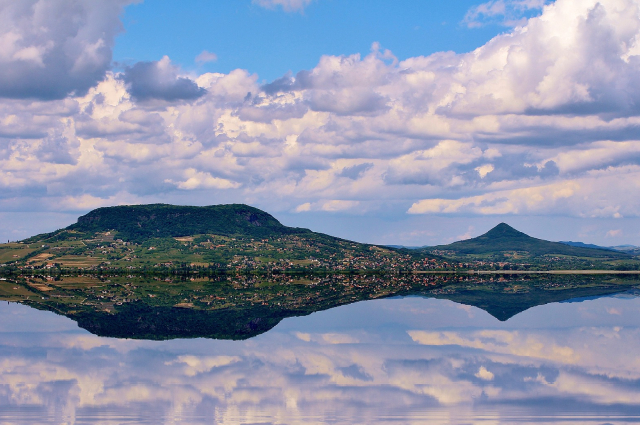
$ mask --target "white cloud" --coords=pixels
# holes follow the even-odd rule
[[[544,5],[548,3],[547,0],[492,0],[473,7],[468,10],[463,21],[468,27],[480,27],[492,23],[497,23],[507,26],[514,26],[526,23],[525,14],[531,10],[538,10],[542,9]]]
[[[306,212],[311,210],[311,203],[307,202],[296,207],[295,211],[298,212]]]
[[[322,203],[321,210],[325,211],[332,212],[347,210],[351,209],[359,205],[359,201],[337,200],[330,200]]]
[[[176,185],[178,188],[187,190],[200,189],[225,189],[238,188],[241,184],[225,179],[211,176],[211,174],[204,172],[200,172],[192,168],[188,168],[184,173],[187,180],[175,182],[169,178],[164,182]]]
[[[252,0],[253,3],[266,8],[272,9],[276,7],[282,7],[284,11],[289,12],[301,12],[314,0]]]
[[[481,178],[484,178],[488,174],[494,170],[496,168],[491,164],[486,164],[475,168],[476,172],[477,171]]]
[[[477,373],[473,376],[479,377],[478,378],[483,380],[490,381],[494,379],[494,374],[488,370],[483,366],[481,366]]]
[[[617,229],[613,230],[610,230],[606,233],[606,237],[613,238],[621,236],[623,234],[622,229]]]
[[[200,64],[204,63],[213,62],[217,61],[218,58],[216,54],[208,51],[204,50],[195,58],[195,62]]]
[[[574,196],[581,186],[572,180],[548,185],[493,192],[487,194],[451,200],[447,199],[427,199],[414,203],[408,212],[412,214],[472,212],[483,214],[522,214],[533,213],[553,209],[561,201]]]
[[[0,97],[16,98],[59,99],[73,93],[83,93],[103,79],[111,64],[112,53],[115,37],[123,28],[119,19],[124,7],[137,0],[114,0],[95,2],[79,2],[71,0],[21,0],[23,1],[0,1]]]
[[[185,74],[166,57],[157,62],[137,63],[119,75],[102,70],[88,79],[88,93],[45,102],[0,97],[0,209],[45,209],[59,201],[70,210],[114,201],[199,203],[203,193],[222,202],[248,202],[273,212],[310,211],[361,214],[382,209],[423,214],[560,214],[579,217],[637,217],[640,213],[640,147],[636,131],[640,123],[640,90],[635,82],[640,71],[640,8],[634,0],[559,0],[544,7],[541,14],[467,54],[441,53],[400,61],[376,44],[369,55],[323,56],[315,67],[261,86],[259,76],[240,70],[223,73]],[[0,33],[0,63],[23,62],[34,69],[58,70],[49,60],[48,41],[57,46],[67,35],[28,39],[27,23]],[[75,60],[80,65],[102,51],[97,37],[87,37]],[[505,2],[504,8],[536,9],[541,2]],[[299,11],[309,2],[269,4]],[[503,8],[494,1],[487,10]],[[105,15],[99,26],[113,18]],[[213,58],[206,51],[201,60]]]

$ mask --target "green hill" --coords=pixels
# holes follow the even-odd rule
[[[447,251],[459,255],[501,255],[515,252],[534,257],[546,255],[554,255],[597,258],[629,258],[630,256],[626,254],[609,250],[572,246],[561,243],[548,241],[532,237],[504,223],[501,223],[483,235],[471,239],[455,242],[451,244],[427,248],[426,251]]]
[[[163,204],[150,204],[148,205],[131,205],[99,208],[78,218],[78,222],[60,231],[38,236],[25,240],[25,242],[47,239],[56,236],[63,238],[75,233],[91,233],[115,231],[120,239],[131,242],[139,242],[153,238],[179,237],[203,234],[212,234],[228,236],[239,235],[258,238],[277,235],[285,235],[309,233],[307,229],[292,228],[283,225],[271,215],[259,209],[241,204],[218,205],[201,207],[193,206],[179,206]]]
[[[21,266],[40,267],[55,264],[65,267],[87,269],[102,267],[135,269],[165,267],[173,268],[184,265],[241,271],[252,270],[359,270],[409,268],[416,259],[423,260],[431,256],[350,241],[301,228],[288,227],[266,212],[243,204],[220,205],[199,207],[153,204],[108,207],[100,208],[78,218],[77,223],[51,233],[37,235],[17,243],[0,244],[0,263],[9,263]]]
[[[572,246],[533,238],[503,223],[479,237],[446,245],[420,249],[392,248],[354,242],[301,228],[287,227],[271,215],[256,208],[241,204],[206,206],[179,206],[163,204],[101,207],[79,217],[77,223],[51,233],[37,235],[17,243],[0,244],[0,264],[22,267],[55,267],[87,270],[101,268],[139,270],[165,268],[206,267],[218,270],[253,271],[369,270],[398,271],[459,270],[463,268],[487,268],[494,270],[507,262],[516,267],[551,269],[614,268],[636,270],[640,265],[632,256],[621,252]]]

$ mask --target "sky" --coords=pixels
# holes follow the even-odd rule
[[[142,1],[0,0],[0,240],[16,240],[72,224],[78,216],[100,206],[162,202],[192,205],[247,203],[269,212],[286,225],[303,227],[363,242],[414,246],[431,245],[477,236],[503,221],[536,237],[611,245],[640,244],[640,87],[640,3],[636,0],[507,0],[443,2],[332,0]]]

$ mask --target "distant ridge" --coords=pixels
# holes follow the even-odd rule
[[[572,241],[561,241],[558,243],[560,243],[571,246],[578,247],[597,249],[601,249],[613,251],[619,251],[618,249],[610,247],[604,247],[592,244],[587,244],[582,242]]]
[[[553,242],[535,238],[517,230],[505,223],[501,223],[482,235],[471,239],[455,242],[451,244],[432,247],[427,250],[451,251],[457,254],[467,255],[472,254],[478,255],[485,254],[502,254],[506,252],[526,252],[531,256],[554,255],[564,255],[582,257],[590,257],[629,258],[627,254],[606,249],[567,245],[563,243]]]

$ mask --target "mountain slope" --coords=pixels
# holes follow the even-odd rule
[[[283,225],[271,215],[256,208],[241,204],[218,205],[201,207],[191,206],[179,206],[163,204],[151,204],[147,205],[131,205],[99,208],[79,218],[78,222],[60,231],[27,239],[25,242],[46,239],[56,236],[63,239],[74,233],[91,233],[115,231],[120,239],[130,242],[139,242],[152,238],[180,237],[201,234],[214,234],[228,236],[239,235],[255,237],[309,233],[308,229],[291,228]]]
[[[502,262],[531,266],[531,262],[545,269],[552,268],[637,267],[638,264],[604,264],[610,260],[634,260],[631,255],[619,252],[566,245],[533,238],[503,223],[481,236],[447,245],[417,249],[401,249],[358,243],[304,229],[285,226],[268,213],[246,205],[238,204],[199,207],[150,204],[99,208],[79,218],[77,223],[51,233],[38,235],[18,243],[0,244],[0,263],[20,267],[53,267],[87,269],[104,268],[148,269],[184,267],[188,266],[240,271],[381,270],[459,270],[463,268],[503,267]]]
[[[478,237],[449,244],[428,248],[429,251],[451,251],[457,254],[467,255],[500,254],[507,252],[518,252],[527,253],[531,256],[554,255],[563,255],[579,257],[614,258],[630,258],[626,254],[609,250],[572,246],[561,243],[534,238],[504,223],[501,223],[488,232]]]
[[[55,266],[87,269],[99,267],[138,269],[189,265],[241,271],[252,270],[360,270],[406,268],[411,267],[416,259],[434,258],[427,255],[415,255],[411,252],[354,242],[304,229],[285,226],[268,213],[246,205],[237,204],[200,207],[151,204],[99,208],[79,218],[77,223],[54,232],[38,235],[15,244],[0,244],[0,262],[36,267]],[[425,267],[438,267],[434,262],[427,262]]]

